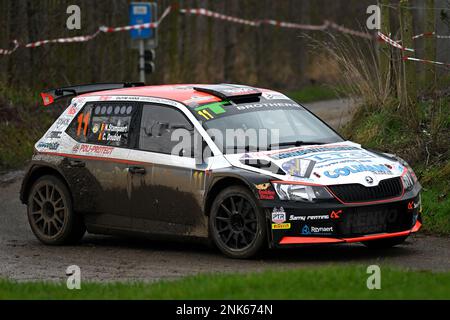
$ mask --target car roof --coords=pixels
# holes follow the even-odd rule
[[[175,84],[173,85],[165,85],[143,86],[102,91],[98,91],[80,95],[80,97],[99,96],[137,96],[150,97],[174,100],[186,104],[198,101],[202,103],[208,103],[221,101],[221,98],[208,93],[195,90],[194,87],[199,86],[203,86],[203,84]],[[273,92],[275,91],[259,88],[255,88],[263,92]]]

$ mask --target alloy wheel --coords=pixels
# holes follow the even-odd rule
[[[42,235],[49,238],[53,238],[60,233],[64,226],[67,214],[67,210],[65,200],[60,191],[54,184],[47,182],[47,183],[40,185],[35,191],[32,197],[31,210],[31,221]]]
[[[258,226],[256,213],[255,209],[252,205],[246,198],[239,195],[235,195],[225,198],[221,203],[215,219],[216,230],[222,242],[231,249],[237,250],[241,250],[251,245],[256,238]]]

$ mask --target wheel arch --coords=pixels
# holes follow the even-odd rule
[[[65,184],[69,191],[71,190],[67,181],[63,174],[56,168],[52,166],[48,165],[33,165],[29,170],[23,181],[20,194],[20,199],[23,204],[27,204],[30,190],[34,183],[41,177],[46,175],[50,175],[54,176],[58,178]]]
[[[233,176],[225,176],[217,179],[212,185],[208,191],[204,207],[204,212],[206,216],[209,216],[212,205],[214,200],[221,191],[230,186],[242,186],[246,188],[253,194],[255,194],[251,187],[250,183],[239,177]]]

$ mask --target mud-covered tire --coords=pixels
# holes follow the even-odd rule
[[[81,215],[77,215],[73,210],[71,195],[66,185],[57,177],[51,175],[47,175],[38,179],[33,185],[30,190],[27,204],[27,210],[28,220],[31,228],[36,237],[43,243],[47,245],[66,245],[78,243],[85,233],[86,229]]]
[[[405,238],[405,236],[403,237],[388,238],[386,239],[375,240],[364,242],[362,242],[365,246],[371,249],[385,249],[393,247],[402,244],[407,239],[407,235]]]
[[[246,188],[239,186],[233,186],[227,188],[220,192],[213,202],[209,218],[209,224],[210,236],[215,245],[226,255],[231,258],[244,259],[255,257],[265,248],[267,243],[266,239],[267,235],[265,216],[263,211],[258,205],[252,193]]]

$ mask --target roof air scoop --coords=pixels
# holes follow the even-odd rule
[[[197,91],[207,93],[218,97],[223,100],[230,100],[234,102],[245,100],[257,100],[262,95],[261,91],[255,88],[247,86],[242,85],[226,84],[219,84],[215,85],[209,85],[195,86],[193,89]]]

